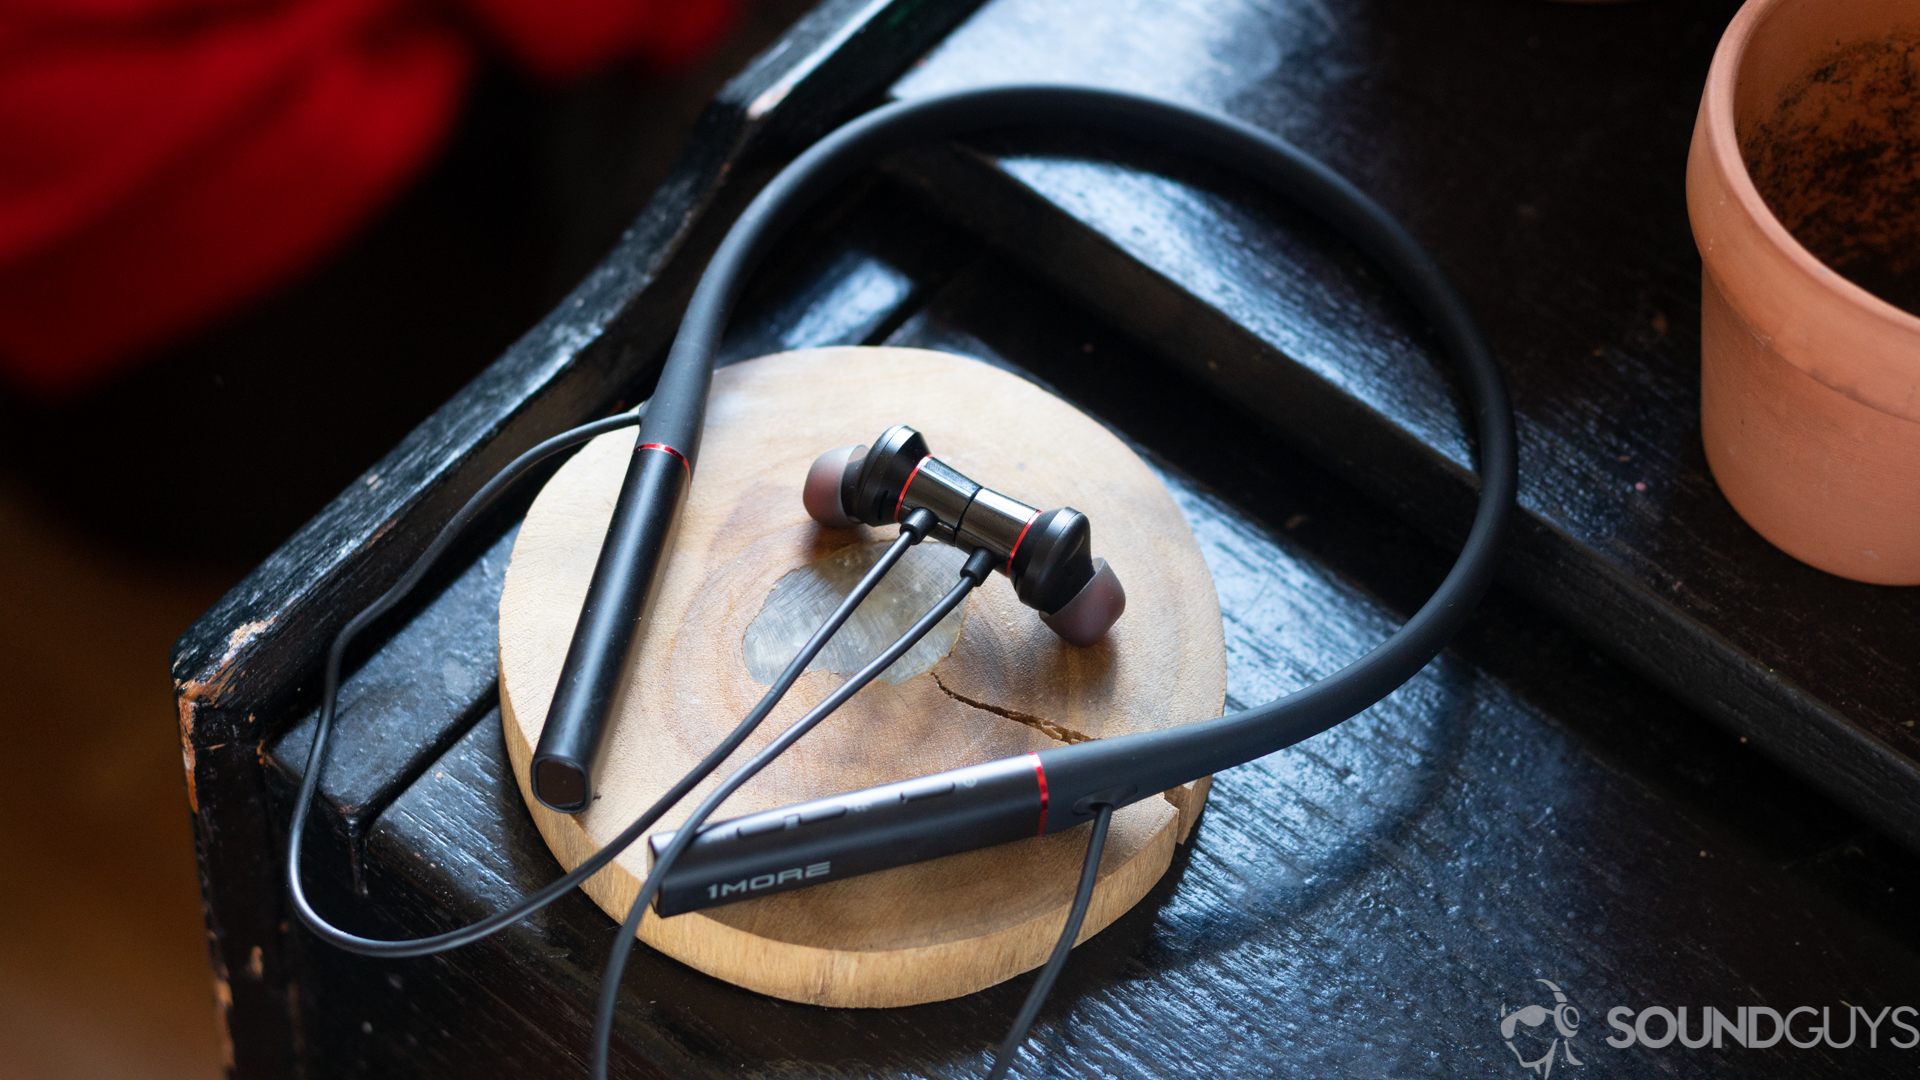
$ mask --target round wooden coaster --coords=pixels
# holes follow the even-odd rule
[[[701,457],[616,718],[598,800],[581,816],[555,814],[532,799],[528,767],[635,439],[628,431],[591,442],[559,471],[535,501],[517,540],[500,607],[501,710],[513,770],[534,819],[562,865],[573,868],[631,821],[729,731],[766,690],[762,678],[794,653],[791,625],[810,616],[895,530],[823,529],[801,507],[801,483],[814,457],[832,447],[870,440],[894,422],[917,426],[937,455],[979,482],[1042,509],[1069,505],[1090,515],[1095,554],[1110,561],[1128,593],[1127,610],[1102,644],[1081,650],[1058,641],[997,574],[970,596],[957,621],[866,689],[721,806],[715,820],[1075,741],[1185,723],[1220,715],[1226,685],[1222,628],[1213,582],[1181,512],[1148,466],[1096,422],[1026,381],[976,361],[918,349],[836,348],[778,354],[716,372]],[[638,933],[651,946],[716,977],[787,1000],[842,1007],[899,1006],[962,996],[1043,964],[1064,921],[1087,841],[1086,828],[661,920],[649,913]],[[1157,881],[1205,801],[1205,780],[1117,812],[1082,940],[1113,922]],[[922,543],[890,598],[871,597],[857,619],[868,639],[888,638],[956,580],[954,551]],[[723,773],[763,746],[878,649],[853,643],[804,676]],[[648,865],[642,842],[589,881],[585,891],[616,920],[626,913]],[[717,778],[709,778],[656,828],[673,829]]]

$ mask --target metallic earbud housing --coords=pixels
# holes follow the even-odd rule
[[[975,482],[930,454],[924,436],[906,425],[894,425],[870,446],[847,446],[828,451],[813,462],[803,488],[803,501],[810,516],[829,527],[849,527],[858,522],[877,527],[897,523],[908,513],[925,508],[938,521],[930,535],[968,550],[987,550],[998,557],[1021,602],[1039,612],[1043,621],[1064,640],[1083,648],[1099,641],[1125,610],[1125,591],[1109,565],[1091,556],[1089,520],[1071,507],[1043,512]]]

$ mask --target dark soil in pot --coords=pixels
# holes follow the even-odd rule
[[[1817,258],[1858,285],[1908,312],[1920,314],[1920,35],[1902,32],[1837,48],[1809,72],[1790,84],[1770,117],[1740,133],[1741,151],[1756,186],[1780,222]]]

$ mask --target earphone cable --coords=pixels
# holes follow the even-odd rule
[[[960,572],[961,580],[887,648],[851,676],[768,745],[732,773],[707,795],[677,830],[648,873],[615,938],[603,977],[595,1016],[592,1076],[597,1080],[606,1080],[609,1066],[611,1034],[621,980],[641,922],[662,881],[682,853],[698,835],[710,814],[727,798],[894,663],[967,598],[993,570],[998,559],[986,550],[975,550]],[[919,509],[914,516],[928,513]]]
[[[1065,924],[1053,951],[1040,973],[997,1052],[987,1080],[1003,1080],[1059,975],[1076,940],[1090,905],[1114,807],[1102,804],[1097,806],[1078,887]]]
[[[347,624],[336,637],[327,657],[321,711],[291,820],[286,868],[289,892],[298,917],[308,929],[337,948],[363,955],[405,957],[428,955],[469,944],[517,922],[574,889],[612,861],[662,815],[731,755],[769,714],[808,665],[911,546],[923,540],[934,521],[924,510],[902,523],[899,536],[796,655],[773,685],[733,731],[645,812],[606,845],[574,869],[520,902],[461,928],[421,938],[397,940],[366,938],[335,927],[311,906],[301,879],[300,862],[303,836],[325,760],[325,751],[337,711],[341,669],[345,650],[357,634],[404,599],[463,530],[510,485],[548,457],[606,433],[637,424],[647,409],[645,402],[632,411],[586,424],[539,443],[500,471],[458,510],[401,579]]]

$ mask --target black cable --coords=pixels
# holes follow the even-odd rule
[[[418,939],[387,940],[362,937],[334,927],[309,904],[300,876],[300,857],[304,830],[325,761],[325,749],[336,714],[342,657],[354,636],[400,601],[413,589],[459,533],[511,483],[549,456],[610,431],[637,423],[648,407],[644,403],[634,411],[584,425],[547,440],[521,455],[495,476],[454,515],[400,581],[348,623],[337,635],[327,658],[322,705],[290,829],[287,876],[296,913],[309,930],[338,948],[363,955],[405,957],[428,955],[469,944],[520,920],[573,890],[613,860],[674,804],[723,762],[752,734],[821,650],[911,546],[921,541],[933,524],[933,515],[922,510],[901,525],[900,535],[796,655],[758,703],[722,742],[617,837],[568,873],[518,903],[462,928]]]
[[[1114,807],[1103,804],[1097,807],[1077,891],[1065,925],[1051,955],[1036,980],[997,1053],[986,1080],[1002,1080],[1057,979],[1076,940],[1088,909],[1098,876],[1098,869]]]
[[[597,1080],[607,1080],[611,1034],[619,987],[639,926],[666,873],[697,835],[709,816],[728,797],[907,652],[953,610],[991,573],[998,559],[986,550],[975,550],[960,572],[961,580],[901,636],[718,785],[675,832],[644,881],[617,934],[605,970],[595,1016],[592,1076]]]

